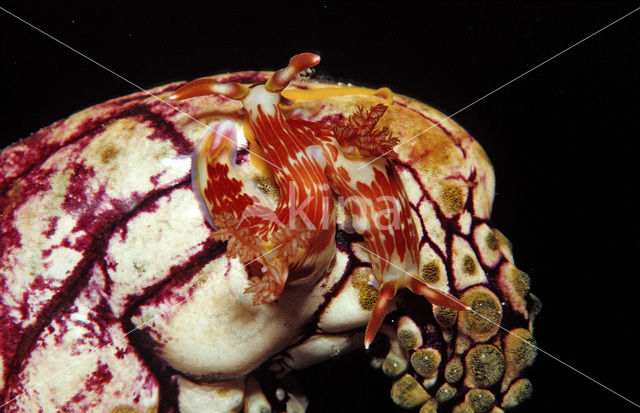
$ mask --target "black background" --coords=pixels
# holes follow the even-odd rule
[[[638,202],[634,198],[639,191],[638,150],[640,107],[640,15],[639,11],[454,116],[484,147],[494,165],[498,181],[492,223],[513,241],[517,265],[532,276],[533,290],[543,301],[543,311],[536,322],[535,335],[542,349],[639,404],[637,381],[639,366],[637,341],[640,262]],[[319,74],[370,87],[390,86],[393,91],[417,98],[450,115],[638,7],[640,3],[428,3],[420,8],[398,4],[374,5],[370,2],[353,6],[298,3],[288,7],[266,2],[259,7],[240,2],[225,6],[211,2],[180,4],[141,2],[78,5],[8,1],[2,6],[143,88],[226,71],[281,68],[295,52],[312,51],[322,56]],[[129,84],[7,14],[0,11],[2,52],[2,146],[6,145],[80,109],[137,90]],[[367,366],[364,356],[358,355],[324,365],[304,374],[302,382],[312,401],[311,412],[391,411],[389,380]],[[529,375],[534,384],[534,399],[524,411],[635,411],[630,404],[545,354],[540,354]]]

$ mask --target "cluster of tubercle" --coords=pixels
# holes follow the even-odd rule
[[[436,305],[460,311],[468,308],[454,297],[430,287],[418,279],[419,257],[419,240],[405,191],[391,161],[397,141],[387,128],[375,129],[388,107],[381,104],[368,108],[360,108],[344,121],[328,125],[294,117],[286,118],[279,107],[282,91],[298,73],[319,64],[320,57],[309,52],[293,56],[287,67],[274,73],[266,83],[248,86],[238,83],[218,83],[210,79],[198,79],[178,89],[170,99],[181,99],[214,94],[241,101],[246,112],[246,143],[239,143],[233,121],[222,121],[212,126],[194,154],[192,175],[195,188],[207,210],[210,223],[215,227],[214,238],[228,242],[227,252],[248,264],[250,271],[248,293],[253,294],[254,305],[270,303],[277,299],[286,283],[314,282],[328,271],[334,258],[336,218],[334,194],[341,197],[352,220],[354,230],[364,237],[379,294],[365,333],[365,347],[369,346],[386,315],[388,303],[400,288],[408,288]],[[258,169],[278,192],[277,198],[267,196],[249,176],[248,168]]]

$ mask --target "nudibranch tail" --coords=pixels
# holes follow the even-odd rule
[[[466,311],[472,309],[458,299],[449,294],[430,287],[421,280],[414,278],[409,287],[413,292],[426,298],[431,304],[452,309],[458,311]]]
[[[364,345],[367,350],[381,326],[386,316],[389,301],[395,296],[396,292],[395,286],[383,286],[380,290],[378,299],[374,307],[365,331]]]

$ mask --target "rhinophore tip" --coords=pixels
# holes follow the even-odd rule
[[[316,66],[320,61],[320,56],[312,53],[302,53],[296,55],[291,58],[287,67],[276,72],[275,72],[267,82],[265,86],[267,91],[277,93],[284,89],[294,77],[298,73],[312,67]]]

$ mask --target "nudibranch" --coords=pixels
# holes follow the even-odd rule
[[[316,280],[327,271],[335,250],[335,217],[332,195],[312,131],[294,122],[287,121],[278,107],[281,91],[299,71],[312,67],[319,62],[319,57],[309,54],[302,54],[293,58],[287,68],[275,73],[265,85],[254,85],[250,88],[238,83],[220,84],[204,79],[194,81],[177,90],[171,99],[181,99],[208,94],[219,94],[233,99],[242,100],[256,143],[249,141],[244,149],[255,161],[244,162],[238,155],[239,148],[233,129],[217,124],[194,155],[193,185],[201,195],[217,231],[216,238],[228,240],[229,253],[237,256],[244,261],[261,263],[258,273],[250,278],[251,285],[246,291],[254,294],[254,305],[272,302],[278,297],[288,278]],[[247,170],[254,166],[273,178],[279,193],[279,202],[274,206],[247,177]]]
[[[351,217],[353,229],[364,238],[378,290],[378,298],[365,332],[365,347],[368,348],[386,316],[388,304],[399,289],[406,288],[425,297],[433,304],[459,311],[469,308],[451,295],[428,286],[418,277],[419,259],[419,239],[405,191],[391,162],[397,140],[388,128],[376,129],[377,124],[388,108],[383,104],[359,109],[345,120],[328,124],[308,121],[299,117],[285,118],[280,107],[281,93],[297,74],[318,64],[321,58],[309,52],[293,56],[286,68],[277,71],[264,83],[248,86],[238,83],[219,83],[210,79],[199,79],[182,86],[169,99],[177,100],[206,95],[219,95],[242,102],[247,127],[242,138],[227,121],[214,124],[194,154],[192,175],[193,185],[206,208],[210,222],[215,228],[214,238],[228,241],[227,252],[248,264],[252,269],[247,292],[254,294],[254,306],[277,300],[286,283],[314,282],[329,269],[335,253],[335,222],[334,195],[340,198]],[[256,171],[269,179],[268,187],[278,195],[270,198],[254,177]]]

